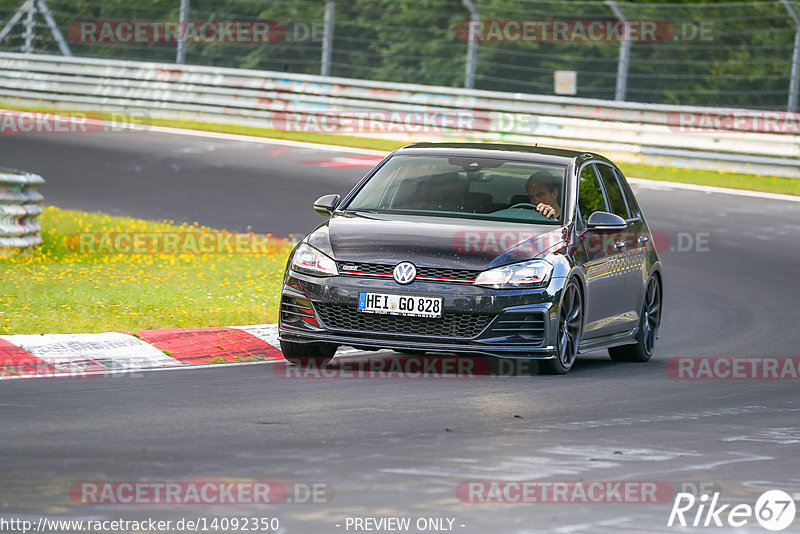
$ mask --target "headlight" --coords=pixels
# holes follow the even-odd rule
[[[509,265],[484,271],[477,278],[473,284],[497,289],[504,288],[521,288],[542,287],[546,286],[550,279],[554,267],[549,263],[543,260],[533,260]]]
[[[292,269],[296,271],[321,276],[330,276],[339,274],[335,261],[323,253],[307,244],[303,243],[296,250],[292,260]]]

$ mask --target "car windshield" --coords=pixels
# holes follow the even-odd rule
[[[347,210],[377,213],[404,213],[451,217],[517,221],[541,224],[560,224],[563,220],[563,204],[566,170],[564,166],[506,159],[468,156],[401,155],[394,156],[379,169],[343,208]]]

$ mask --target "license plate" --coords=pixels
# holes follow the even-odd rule
[[[359,292],[358,311],[369,313],[384,314],[437,318],[442,316],[442,297],[407,296],[373,293]]]

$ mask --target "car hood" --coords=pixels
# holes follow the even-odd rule
[[[549,225],[411,215],[335,212],[331,218],[307,237],[307,242],[340,262],[393,264],[404,261],[431,267],[480,270],[531,259],[564,246],[567,231],[565,227]]]

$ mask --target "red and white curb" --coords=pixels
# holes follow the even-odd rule
[[[24,335],[0,335],[0,379],[35,377],[83,377],[135,370],[176,368],[210,364],[283,360],[277,337],[277,324],[233,327],[147,330],[127,333],[110,332],[102,333]]]

